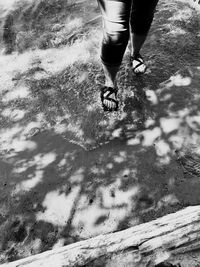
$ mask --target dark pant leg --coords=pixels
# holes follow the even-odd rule
[[[119,66],[121,63],[129,38],[129,26],[130,16],[131,4],[132,0],[98,0],[99,5],[102,13],[103,23],[103,34],[104,34],[102,43],[101,56],[102,61],[105,65],[112,66]]]
[[[157,4],[159,0],[133,0],[132,5],[130,21],[131,28],[131,32],[141,35],[147,34],[151,26],[152,21],[153,21],[155,9]]]

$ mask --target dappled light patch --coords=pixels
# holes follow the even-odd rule
[[[170,252],[165,250],[165,249],[161,250],[160,250],[156,252],[155,261],[154,259],[155,264],[159,264],[159,263],[167,261],[170,257]]]
[[[174,26],[169,27],[171,28],[168,34],[169,35],[173,36],[174,37],[178,37],[180,35],[185,35],[187,32],[183,29],[179,27],[176,26],[172,27]]]
[[[25,124],[22,132],[22,135],[26,137],[27,138],[31,138],[36,132],[36,130],[42,129],[42,123],[41,123],[44,119],[43,114],[38,114],[37,119],[36,117],[37,121],[28,122],[26,125]]]
[[[173,87],[174,86],[180,87],[181,86],[188,86],[190,85],[192,81],[191,77],[187,77],[183,76],[179,73],[176,74],[171,76],[168,80],[161,84],[164,86],[162,89],[169,89]]]
[[[36,220],[38,221],[42,220],[43,221],[52,223],[53,225],[64,226],[66,225],[70,217],[73,208],[73,204],[79,194],[80,190],[80,186],[77,186],[72,188],[71,192],[67,195],[65,193],[59,194],[59,191],[53,191],[48,193],[45,198],[42,204],[45,209],[44,212],[40,212],[36,214]]]
[[[176,194],[171,194],[167,195],[163,197],[157,202],[157,206],[156,208],[158,209],[163,208],[167,206],[172,205],[172,206],[178,204],[179,202],[179,201],[175,195]]]
[[[157,155],[162,157],[165,156],[171,151],[170,148],[169,144],[167,143],[163,140],[158,140],[160,141],[155,142],[155,147]]]
[[[37,144],[34,141],[28,140],[27,141],[23,135],[21,135],[21,134],[24,128],[17,125],[15,127],[3,129],[1,130],[0,143],[1,148],[3,151],[10,152],[8,156],[17,155],[15,154],[26,150],[28,151],[32,151],[36,149],[37,148]]]
[[[113,157],[114,162],[118,163],[122,163],[122,162],[126,161],[126,152],[121,151],[118,153],[120,154]]]
[[[122,132],[122,128],[118,128],[120,129],[116,129],[112,132],[112,136],[115,137],[120,137],[120,136]]]
[[[181,123],[181,119],[179,118],[160,118],[160,124],[162,129],[165,134],[167,134],[179,129]]]
[[[114,208],[110,209],[105,209],[98,204],[99,200],[95,200],[92,205],[88,206],[87,209],[80,209],[80,211],[77,207],[77,212],[76,212],[72,222],[72,225],[74,228],[73,234],[76,235],[78,234],[81,238],[88,238],[99,234],[104,233],[110,232],[116,230],[120,220],[122,220],[127,214],[128,216],[128,208],[126,207],[117,207],[115,210]]]
[[[74,172],[76,173],[74,173],[69,177],[69,181],[72,183],[79,183],[83,181],[84,177],[84,167],[83,167],[79,168],[79,169]]]
[[[4,109],[2,113],[1,112],[2,115],[10,120],[15,122],[19,120],[23,119],[24,115],[25,117],[25,113],[26,111],[25,110],[15,109],[14,110],[7,108],[8,109]]]
[[[145,122],[145,127],[148,128],[154,125],[156,121],[152,118],[148,118]]]
[[[161,129],[158,127],[156,127],[150,130],[151,129],[149,129],[142,132],[142,145],[145,146],[152,146],[154,144],[155,140],[161,136]]]
[[[134,202],[130,200],[138,194],[139,190],[138,186],[133,186],[135,187],[130,188],[126,191],[121,190],[119,189],[120,185],[120,181],[118,179],[115,183],[111,184],[107,187],[103,187],[103,186],[99,188],[98,193],[101,195],[102,199],[102,204],[104,208],[109,208],[111,209],[115,207],[126,206],[130,208],[131,205],[132,207],[133,209],[134,207]]]
[[[158,99],[155,92],[152,90],[146,90],[146,93],[145,91],[147,99],[154,105],[158,104]]]
[[[18,139],[14,139],[11,144],[11,148],[15,150],[13,151],[19,152],[27,150],[31,151],[36,149],[37,148],[37,144],[35,142],[28,140],[21,140],[17,138]]]
[[[127,141],[127,145],[131,146],[135,146],[140,144],[142,139],[142,136],[140,135],[136,135],[136,137],[132,138],[131,138]]]
[[[181,10],[178,10],[174,13],[175,14],[168,19],[173,22],[175,21],[182,20],[187,20],[191,18],[193,14],[193,12],[191,8],[188,6],[186,5],[182,7]]]
[[[42,154],[38,154],[36,155],[32,158],[28,160],[23,159],[23,160],[16,161],[15,166],[15,168],[13,168],[13,173],[21,173],[25,172],[30,168],[35,167],[37,171],[37,173],[30,174],[28,177],[29,179],[31,176],[31,181],[25,181],[24,184],[36,184],[41,180],[42,170],[43,170],[56,160],[56,154],[52,152],[48,152],[50,153]]]
[[[65,242],[65,239],[64,238],[60,238],[56,243],[56,245],[55,243],[52,249],[56,249],[64,246]]]
[[[170,87],[174,85],[177,86],[187,86],[191,84],[191,78],[189,77],[183,77],[179,74],[175,75],[177,76],[173,76],[169,79],[171,80],[171,84],[167,86],[169,86]]]
[[[31,174],[27,176],[28,180],[23,181],[19,184],[17,184],[13,192],[13,194],[24,193],[22,192],[29,191],[42,181],[43,175],[43,171],[41,170],[36,170],[34,174]]]
[[[195,131],[199,131],[200,129],[200,115],[195,115],[197,116],[188,116],[186,117],[186,121],[189,127]]]
[[[9,91],[10,92],[5,93],[2,99],[2,102],[7,102],[20,98],[27,98],[30,94],[30,93],[29,89],[25,86],[20,86],[14,89]]]
[[[106,168],[111,169],[114,167],[113,163],[108,163],[106,166]]]
[[[39,169],[43,169],[45,168],[56,160],[56,155],[57,157],[56,153],[52,152],[48,152],[50,153],[43,154],[39,154],[34,157],[33,162],[34,165],[37,165],[38,170]]]

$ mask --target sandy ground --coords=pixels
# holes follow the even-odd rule
[[[100,234],[124,229],[156,218],[190,205],[200,204],[200,179],[183,171],[174,152],[177,149],[183,151],[200,145],[200,95],[199,90],[200,78],[199,47],[200,39],[199,16],[197,12],[182,1],[163,1],[159,4],[152,29],[143,50],[143,54],[148,65],[148,72],[142,77],[135,77],[130,70],[128,48],[118,78],[120,104],[119,112],[107,113],[102,112],[99,96],[100,84],[104,81],[99,58],[99,50],[101,39],[101,25],[96,4],[80,4],[85,18],[81,18],[76,12],[70,24],[72,36],[80,25],[86,25],[86,31],[79,32],[78,39],[73,40],[73,44],[68,44],[41,50],[37,49],[0,57],[0,156],[0,262],[10,261],[68,244]],[[98,18],[87,24],[93,17]],[[192,266],[185,262],[183,266]],[[54,42],[60,43],[57,38]]]

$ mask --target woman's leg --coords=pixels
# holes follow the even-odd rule
[[[153,20],[154,16],[155,9],[158,2],[158,0],[133,0],[132,5],[130,21],[131,28],[130,38],[131,36],[131,55],[133,59],[133,68],[135,68],[135,72],[138,73],[142,73],[145,71],[146,67],[144,63],[142,64],[138,64],[137,59],[139,55],[140,58],[140,51],[146,39]],[[135,63],[134,61],[135,58]]]
[[[129,19],[131,7],[131,0],[98,0],[99,5],[102,13],[103,23],[103,38],[101,52],[101,57],[105,78],[105,86],[107,87],[114,88],[116,85],[116,76],[120,66],[129,38]],[[110,108],[115,108],[116,104],[117,103],[104,99],[103,104]],[[108,96],[116,101],[116,94],[114,93]],[[104,95],[109,94],[109,91]]]

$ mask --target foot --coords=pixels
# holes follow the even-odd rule
[[[146,70],[146,68],[147,68],[141,55],[138,53],[137,55],[131,56],[131,60],[132,68],[133,72],[138,75],[140,74],[144,74]]]
[[[117,111],[118,109],[117,91],[117,89],[112,87],[104,86],[101,90],[101,98],[102,106],[105,112],[106,111]]]

